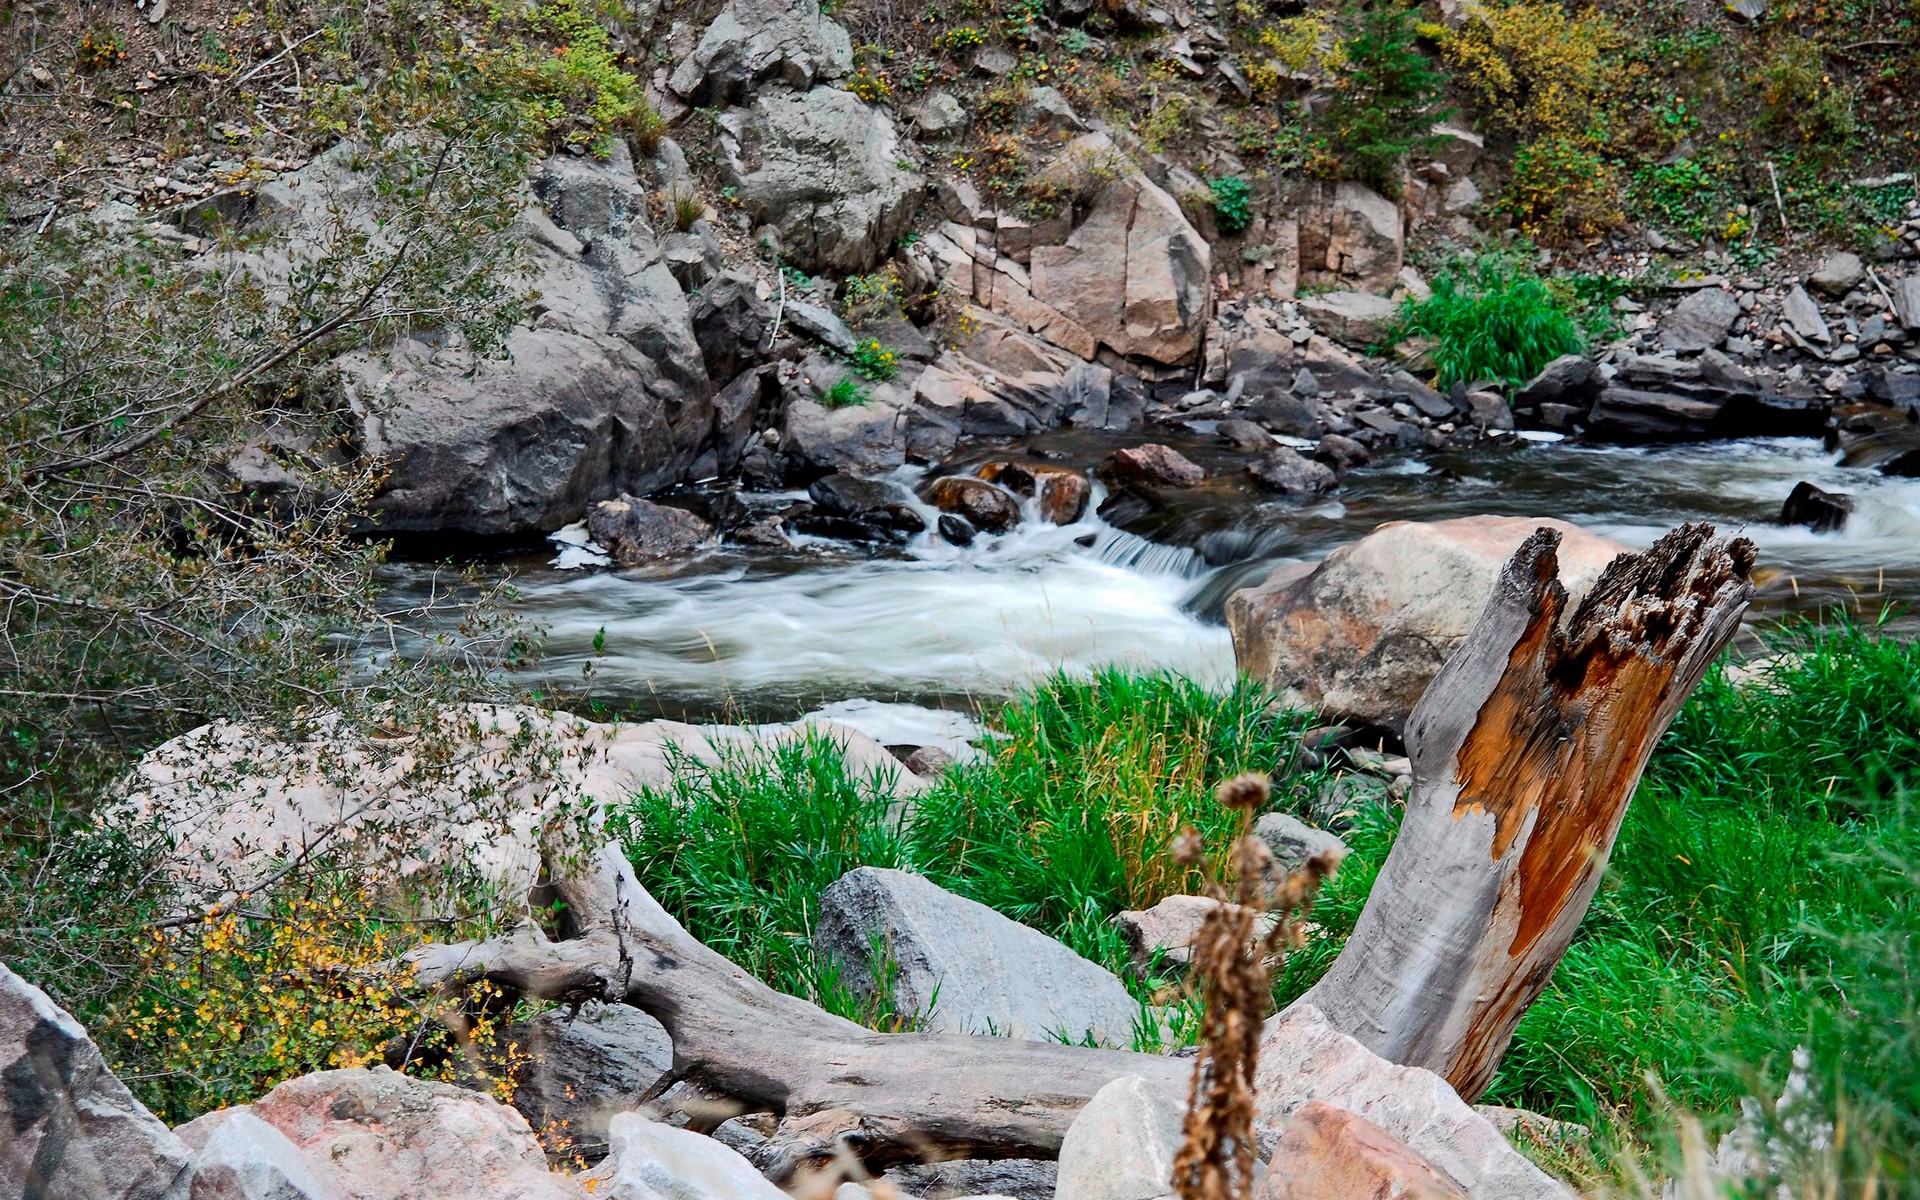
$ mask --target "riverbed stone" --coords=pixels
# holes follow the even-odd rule
[[[896,969],[891,999],[902,1014],[918,1014],[932,1031],[996,1034],[1042,1041],[1091,1038],[1105,1045],[1129,1047],[1140,1008],[1117,977],[1048,937],[981,904],[947,892],[922,876],[890,868],[861,867],[844,875],[822,894],[814,946],[838,964],[842,981],[858,996],[873,997],[881,985],[869,956],[876,942],[886,948]]]
[[[1543,403],[1558,403],[1584,408],[1601,384],[1599,364],[1584,355],[1568,354],[1553,359],[1514,395],[1515,408],[1532,409]]]
[[[1248,465],[1247,472],[1258,485],[1268,490],[1297,495],[1313,495],[1333,490],[1338,482],[1334,471],[1323,463],[1317,462],[1288,447],[1275,447]]]
[[[1779,520],[1782,525],[1803,525],[1818,534],[1842,529],[1855,508],[1855,500],[1848,494],[1828,491],[1808,481],[1797,482],[1784,503]]]
[[[1782,304],[1782,317],[1791,332],[1810,342],[1826,345],[1832,343],[1832,333],[1818,306],[1811,298],[1803,287],[1795,285],[1788,292]]]
[[[0,1125],[0,1197],[30,1196],[53,1200],[185,1200],[188,1147],[137,1100],[113,1074],[83,1027],[40,990],[0,963]]]
[[[1372,461],[1371,452],[1358,441],[1340,434],[1329,433],[1319,437],[1314,456],[1339,471],[1347,470],[1366,465]]]
[[[1848,251],[1833,251],[1823,257],[1807,280],[1809,287],[1831,297],[1840,299],[1866,279],[1866,268],[1860,256]]]
[[[1098,475],[1111,487],[1149,486],[1193,488],[1206,478],[1206,470],[1164,444],[1150,443],[1113,451],[1099,464]]]
[[[1710,286],[1691,292],[1661,321],[1658,330],[1658,344],[1664,349],[1680,353],[1696,353],[1721,344],[1742,314],[1737,299],[1730,291]]]
[[[923,499],[944,512],[957,514],[967,519],[974,528],[991,533],[1004,533],[1018,524],[1021,518],[1019,502],[1011,493],[982,479],[955,475],[936,479],[923,490]]]
[[[1103,1086],[1085,1106],[1069,1128],[1062,1143],[1056,1200],[1158,1200],[1174,1195],[1171,1181],[1174,1159],[1182,1145],[1183,1102],[1138,1076],[1123,1076]]]
[[[587,526],[590,537],[607,551],[618,565],[626,567],[646,565],[688,557],[712,538],[712,528],[705,520],[685,510],[625,495],[616,499],[596,503],[588,511]]]
[[[1290,564],[1277,569],[1261,583],[1230,595],[1225,609],[1241,671],[1277,690],[1339,717],[1401,733],[1415,702],[1479,617],[1504,563],[1525,537],[1544,525],[1561,532],[1560,577],[1576,604],[1607,562],[1627,547],[1558,520],[1481,516],[1434,522],[1388,522],[1356,542],[1335,550],[1317,565]]]

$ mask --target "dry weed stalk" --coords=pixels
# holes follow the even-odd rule
[[[1192,945],[1192,972],[1201,990],[1204,1007],[1202,1034],[1184,1126],[1184,1142],[1175,1162],[1172,1184],[1181,1200],[1242,1200],[1251,1193],[1255,1160],[1253,1132],[1253,1079],[1263,1022],[1271,1006],[1271,973],[1278,956],[1302,940],[1300,923],[1322,883],[1338,866],[1337,854],[1318,854],[1296,871],[1279,880],[1269,846],[1250,832],[1252,818],[1269,800],[1271,786],[1267,776],[1248,773],[1223,783],[1215,793],[1219,802],[1242,813],[1241,830],[1230,860],[1234,877],[1231,889],[1218,880],[1209,885],[1208,895],[1221,902],[1206,918]],[[1174,854],[1188,862],[1199,862],[1202,849],[1198,832],[1189,830],[1175,843]]]

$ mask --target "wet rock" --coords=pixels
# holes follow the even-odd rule
[[[853,68],[852,46],[847,30],[822,14],[817,0],[730,0],[706,28],[693,52],[673,71],[668,85],[683,99],[694,105],[721,106],[751,95],[765,85],[777,82],[799,91],[848,74]]]
[[[322,1163],[353,1200],[411,1200],[434,1196],[513,1196],[518,1200],[583,1200],[588,1193],[571,1177],[549,1171],[544,1151],[521,1114],[484,1095],[443,1084],[409,1077],[381,1068],[318,1072],[282,1083],[249,1107],[253,1115],[285,1134],[309,1162]]]
[[[909,1196],[923,1197],[927,1200],[989,1200],[996,1196],[1020,1200],[1055,1200],[1058,1166],[1055,1161],[1023,1159],[985,1160],[962,1159],[892,1168],[883,1178]]]
[[[895,127],[884,110],[869,107],[850,93],[826,86],[802,93],[758,92],[749,108],[730,110],[718,119],[718,136],[722,173],[753,220],[775,226],[784,256],[803,271],[868,272],[887,256],[910,225],[923,187],[920,177],[898,165],[903,157]]]
[[[1506,400],[1496,392],[1481,390],[1471,390],[1465,396],[1469,420],[1476,426],[1482,429],[1512,430],[1515,426],[1513,415]]]
[[[1799,481],[1784,503],[1779,520],[1781,524],[1804,526],[1817,533],[1831,532],[1843,528],[1855,507],[1854,499],[1848,494],[1827,491],[1807,481]]]
[[[1724,399],[1610,386],[1600,392],[1587,416],[1589,430],[1596,436],[1633,442],[1691,440],[1707,437],[1713,433],[1724,406]]]
[[[1291,872],[1319,853],[1345,857],[1348,847],[1338,836],[1314,827],[1288,813],[1264,813],[1256,822],[1252,833],[1266,843],[1280,869]]]
[[[1193,361],[1210,311],[1211,257],[1207,243],[1187,221],[1173,198],[1142,175],[1132,175],[1105,186],[1094,199],[1092,210],[1062,246],[1034,246],[1031,252],[1031,296],[1076,324],[1118,355],[1177,365]]]
[[[180,1127],[176,1132],[194,1151],[189,1200],[350,1200],[338,1182],[325,1172],[324,1164],[310,1162],[286,1136],[243,1107],[215,1111]]]
[[[639,566],[686,557],[698,550],[713,534],[706,521],[685,510],[624,495],[615,500],[601,501],[588,510],[587,525],[590,537],[607,551],[617,564],[624,567]]]
[[[990,464],[980,470],[981,477],[996,482],[1018,495],[1036,498],[1042,516],[1054,525],[1071,525],[1083,515],[1091,494],[1091,485],[1085,473],[1064,467],[1015,462]]]
[[[590,1003],[574,1013],[559,1008],[504,1030],[499,1042],[517,1046],[527,1057],[517,1071],[512,1103],[535,1129],[559,1134],[590,1162],[608,1153],[608,1121],[614,1113],[638,1108],[654,1084],[672,1068],[672,1044],[663,1027],[651,1017],[630,1005]]]
[[[1205,470],[1173,449],[1162,444],[1150,443],[1141,446],[1117,450],[1108,455],[1098,467],[1099,477],[1111,487],[1148,486],[1193,488],[1206,478]]]
[[[978,534],[973,525],[963,517],[952,513],[944,513],[938,518],[937,525],[938,531],[943,539],[956,546],[970,546]]]
[[[1528,1160],[1434,1072],[1392,1064],[1334,1027],[1312,1005],[1299,1001],[1267,1024],[1261,1040],[1255,1079],[1255,1135],[1262,1140],[1284,1136],[1285,1120],[1315,1100],[1360,1116],[1419,1155],[1474,1200],[1570,1200],[1571,1192]]]
[[[1262,583],[1229,596],[1226,614],[1240,668],[1246,675],[1336,716],[1400,732],[1415,702],[1479,617],[1502,566],[1521,541],[1542,525],[1561,531],[1561,579],[1576,603],[1609,560],[1626,548],[1561,521],[1482,516],[1427,523],[1389,522],[1315,565],[1291,564],[1277,569]]]
[[[1238,418],[1234,418],[1220,422],[1217,431],[1219,437],[1229,445],[1241,451],[1258,452],[1272,446],[1273,440],[1267,430],[1254,422]]]
[[[1329,433],[1320,438],[1315,451],[1315,456],[1339,471],[1343,471],[1366,465],[1372,461],[1372,456],[1366,447],[1354,439],[1338,434]]]
[[[1274,432],[1293,437],[1317,438],[1325,432],[1327,419],[1325,411],[1315,399],[1284,392],[1266,395],[1255,403],[1252,412],[1259,423]],[[1311,378],[1311,374],[1303,369],[1301,375]]]
[[[42,1196],[49,1200],[184,1200],[189,1148],[144,1107],[111,1072],[84,1028],[38,989],[0,963],[0,1123],[0,1196]]]
[[[1316,494],[1332,490],[1337,484],[1337,477],[1331,468],[1304,456],[1289,447],[1276,447],[1246,467],[1248,474],[1263,488],[1289,494]]]
[[[1113,923],[1131,950],[1135,965],[1145,968],[1158,953],[1168,962],[1184,966],[1191,963],[1191,945],[1200,932],[1208,915],[1222,906],[1222,901],[1203,896],[1174,895],[1165,897],[1148,909],[1123,911],[1113,918]],[[1258,920],[1261,933],[1269,929],[1276,918],[1264,913]]]
[[[968,520],[976,529],[991,533],[1004,533],[1018,524],[1021,516],[1018,501],[1011,493],[981,479],[964,476],[946,476],[931,483],[923,491],[923,499],[942,511],[959,515]]]
[[[809,488],[809,498],[817,510],[814,515],[838,519],[857,531],[854,535],[870,538],[902,538],[925,530],[925,519],[914,507],[911,496],[900,486],[889,481],[866,479],[837,472],[817,480]]]
[[[1062,1037],[1075,1043],[1088,1036],[1105,1045],[1130,1046],[1139,1008],[1118,978],[1046,936],[973,901],[949,893],[921,876],[898,870],[861,867],[841,877],[822,894],[813,945],[838,964],[841,979],[856,996],[871,997],[882,984],[869,957],[876,942],[887,946],[895,967],[891,998],[901,1014],[920,1014],[931,1031],[985,1033],[1050,1041]]]
[[[1183,1099],[1164,1093],[1139,1076],[1124,1076],[1102,1087],[1085,1106],[1069,1128],[1061,1145],[1056,1200],[1157,1200],[1174,1195],[1171,1181],[1174,1159],[1182,1145]]]
[[[1688,294],[1659,324],[1657,338],[1661,348],[1679,353],[1695,353],[1719,345],[1724,341],[1741,312],[1737,299],[1731,292],[1718,288],[1702,288]]]
[[[1280,1124],[1277,1143],[1260,1184],[1253,1192],[1254,1200],[1356,1200],[1363,1197],[1394,1197],[1398,1200],[1469,1200],[1467,1193],[1404,1143],[1359,1115],[1320,1101],[1309,1101]]]
[[[1336,284],[1373,292],[1390,291],[1404,262],[1404,223],[1397,204],[1359,183],[1344,181],[1313,186],[1304,200],[1298,224],[1299,263],[1303,282]]]
[[[1298,308],[1316,327],[1329,336],[1351,345],[1362,347],[1375,345],[1383,341],[1398,316],[1398,306],[1386,297],[1359,291],[1336,291],[1302,298],[1296,301]]]
[[[1801,286],[1796,285],[1787,293],[1782,306],[1782,317],[1790,331],[1809,342],[1825,345],[1832,343],[1832,334],[1818,306]]]
[[[1857,254],[1843,251],[1826,254],[1806,281],[1814,290],[1836,299],[1844,296],[1864,281],[1866,277],[1865,265]]]
[[[768,550],[789,550],[793,548],[792,541],[785,532],[783,517],[772,516],[741,526],[730,533],[726,540],[733,545]]]
[[[1410,404],[1423,416],[1431,420],[1442,421],[1451,419],[1457,415],[1455,405],[1404,369],[1390,373],[1383,382],[1387,395],[1391,398],[1399,398]]]
[[[613,1116],[608,1126],[612,1150],[606,1162],[586,1177],[597,1182],[592,1194],[599,1200],[742,1200],[789,1200],[787,1194],[771,1183],[746,1158],[714,1138],[647,1119],[638,1113],[624,1112]]]

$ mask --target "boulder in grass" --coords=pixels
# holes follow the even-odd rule
[[[1401,733],[1411,708],[1478,618],[1509,555],[1534,529],[1548,525],[1564,534],[1559,553],[1562,581],[1577,602],[1608,562],[1627,547],[1563,522],[1545,519],[1481,516],[1434,522],[1389,522],[1317,563],[1280,566],[1262,582],[1228,597],[1226,613],[1238,664],[1244,673],[1336,717]]]
[[[1192,945],[1210,914],[1225,903],[1207,896],[1169,895],[1147,909],[1122,911],[1112,922],[1127,943],[1137,965],[1144,967],[1159,953],[1166,961],[1183,966],[1191,963]],[[1262,935],[1271,928],[1277,918],[1269,914],[1257,918]]]
[[[948,892],[921,876],[892,868],[860,867],[843,876],[823,892],[814,934],[814,946],[837,964],[842,982],[863,999],[877,999],[884,985],[872,956],[876,947],[892,962],[891,1002],[900,1014],[917,1016],[928,1029],[939,1032],[988,1033],[1040,1041],[1094,1042],[1117,1047],[1130,1046],[1141,1009],[1116,976],[1056,941],[981,904]]]
[[[0,1196],[58,1200],[185,1200],[189,1148],[137,1100],[111,1072],[84,1027],[37,988],[0,963]]]
[[[1344,857],[1349,849],[1338,836],[1315,827],[1289,814],[1276,812],[1262,815],[1255,823],[1253,834],[1266,843],[1280,869],[1289,872],[1298,868],[1316,855],[1327,854]]]

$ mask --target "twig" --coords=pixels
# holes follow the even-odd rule
[[[296,42],[286,43],[283,50],[260,62],[241,75],[222,85],[221,91],[238,87],[267,67],[290,54],[305,43],[320,35],[325,30],[315,30]],[[295,66],[297,76],[298,68],[296,59]]]
[[[771,348],[778,336],[779,328],[784,311],[784,306],[786,294],[785,274],[776,261],[776,275],[780,287],[778,303],[767,341],[767,347]]]
[[[1792,232],[1785,213],[1783,200],[1773,162],[1769,159],[1766,163],[1772,185],[1772,189],[1776,203],[1776,207],[1784,232],[1790,236]]]
[[[1869,266],[1866,271],[1868,276],[1889,307],[1897,311],[1893,298],[1879,276],[1876,268]]]

